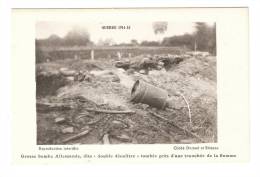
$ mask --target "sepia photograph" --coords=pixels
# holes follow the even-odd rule
[[[216,22],[185,22],[163,21],[148,21],[144,23],[129,21],[82,22],[50,21],[37,21],[35,25],[36,38],[35,39],[36,75],[37,141],[37,145],[74,144],[179,144],[217,143],[217,81],[216,64],[217,60],[216,41]]]
[[[12,161],[17,164],[47,164],[130,163],[204,163],[248,162],[250,158],[248,75],[249,42],[248,37],[248,8],[125,8],[109,9],[13,9],[12,14],[12,91],[13,98],[12,109]]]

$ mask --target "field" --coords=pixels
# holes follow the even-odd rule
[[[117,58],[118,56],[118,52],[120,52],[122,57],[133,57],[141,55],[145,55],[166,54],[181,54],[184,50],[188,50],[183,47],[143,47],[137,46],[139,47],[131,46],[124,47],[122,46],[112,46],[104,47],[106,46],[98,47],[81,47],[77,46],[79,47],[56,47],[58,48],[52,47],[40,47],[41,52],[42,50],[43,56],[38,57],[36,61],[46,61],[45,59],[49,58],[51,61],[69,59],[76,59],[74,58],[83,59],[90,59],[91,57],[91,50],[94,50],[94,53],[95,59],[105,59],[103,58],[110,59]]]
[[[167,51],[153,49],[153,53],[148,56],[144,54],[137,54],[130,57],[123,56],[120,60],[114,56],[92,60],[64,57],[69,59],[58,60],[36,64],[37,104],[37,144],[175,144],[198,143],[212,143],[217,142],[217,128],[216,57],[214,56],[178,53],[169,55]],[[136,80],[140,80],[167,91],[170,96],[171,106],[164,109],[155,108],[146,104],[130,102],[132,88]],[[175,61],[179,58],[178,62],[165,62],[159,68],[157,65],[162,58],[165,61]],[[130,68],[118,68],[118,63],[129,64]],[[148,59],[151,61],[149,66],[144,65]]]

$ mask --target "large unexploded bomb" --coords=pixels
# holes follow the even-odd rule
[[[143,81],[137,80],[134,84],[131,91],[131,101],[137,103],[142,103],[147,104],[153,107],[155,107],[159,109],[163,109],[169,106],[170,97],[167,91],[163,89],[157,87]]]

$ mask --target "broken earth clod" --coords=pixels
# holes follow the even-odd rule
[[[112,125],[111,125],[113,129],[123,129],[128,127],[128,125],[121,121],[115,120],[113,120],[112,123]]]
[[[66,121],[66,119],[62,117],[57,117],[59,118],[55,118],[55,123],[62,123]]]
[[[62,75],[67,76],[74,76],[76,73],[77,72],[73,70],[69,70],[68,68],[60,68],[60,71],[59,71]]]
[[[69,133],[73,133],[74,132],[74,128],[72,127],[68,127],[63,129],[62,128],[62,133],[66,134]]]
[[[125,134],[120,134],[122,135],[112,135],[112,138],[114,138],[120,141],[125,142],[131,142],[132,141],[130,137],[129,136]]]

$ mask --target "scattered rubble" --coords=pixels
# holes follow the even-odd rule
[[[116,67],[118,68],[122,68],[126,70],[128,70],[129,69],[131,64],[129,60],[124,60],[126,61],[117,61],[115,64]]]
[[[123,142],[131,142],[132,141],[130,137],[128,135],[124,134],[119,134],[121,135],[113,135],[112,138],[116,139]]]
[[[63,123],[67,120],[66,119],[62,117],[57,117],[59,118],[55,118],[55,123]]]
[[[115,120],[113,120],[112,123],[112,128],[115,129],[124,129],[128,127],[129,126],[121,121]]]
[[[216,84],[216,58],[205,54],[191,54],[187,53],[182,55],[166,55],[140,56],[116,61],[114,66],[111,65],[112,61],[103,61],[98,64],[93,64],[97,61],[84,61],[80,60],[74,61],[67,60],[61,63],[56,63],[50,62],[46,64],[38,64],[36,76],[37,88],[37,144],[97,144],[101,143],[105,144],[124,143],[141,144],[162,143],[199,143],[204,142],[208,143],[217,141],[216,120],[217,115]],[[138,81],[140,85],[134,85]],[[184,99],[181,95],[186,95]]]
[[[133,59],[130,61],[129,59],[118,61],[115,64],[116,67],[126,69],[124,70],[129,70],[130,73],[132,70],[139,71],[139,73],[143,74],[147,74],[149,70],[160,70],[164,68],[167,69],[171,67],[172,65],[176,65],[180,63],[180,62],[184,60],[185,56],[177,55],[154,55],[156,56],[143,57],[141,60],[138,56],[137,59]]]
[[[65,76],[73,76],[77,73],[76,72],[75,70],[70,70],[67,68],[60,68],[60,73]]]
[[[195,51],[197,52],[192,51],[190,52],[186,52],[185,58],[186,57],[193,56],[206,57],[210,56],[210,53],[209,52]]]
[[[69,127],[62,129],[62,133],[66,134],[69,133],[73,133],[74,131],[74,127]]]
[[[70,81],[74,81],[74,77],[70,76],[65,78],[70,82]]]
[[[77,134],[67,138],[61,141],[64,143],[66,143],[70,141],[75,140],[84,136],[88,134],[90,131],[89,129],[86,130],[81,132]]]

